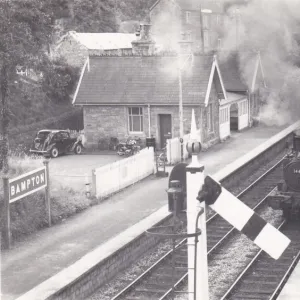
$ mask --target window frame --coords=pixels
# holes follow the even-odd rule
[[[144,132],[144,123],[143,125],[144,119],[144,111],[142,106],[130,106],[127,111],[128,113],[128,129],[129,133],[132,133],[139,134]],[[138,117],[140,121],[139,120],[140,125],[140,129],[139,131],[135,131],[133,130],[134,128],[133,117]],[[139,112],[138,114],[134,114],[132,113],[133,109],[137,109],[136,108],[140,111]]]
[[[209,15],[204,13],[202,16],[203,29],[209,29]]]
[[[189,11],[185,11],[185,20],[186,24],[191,24],[191,12]]]
[[[218,37],[217,42],[218,46],[217,44],[218,50],[220,50],[222,49],[222,40],[223,39],[219,38]]]
[[[204,49],[210,49],[210,38],[209,31],[207,30],[203,30],[203,37]]]

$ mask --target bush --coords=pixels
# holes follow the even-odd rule
[[[43,191],[40,191],[15,202],[10,205],[11,219],[11,228],[12,238],[14,241],[19,240],[23,237],[32,233],[48,225],[47,212],[45,202],[45,195]],[[85,193],[80,193],[64,186],[55,179],[50,177],[51,207],[51,211],[52,223],[54,224],[87,208],[92,204],[91,200],[86,198]],[[26,156],[22,157],[12,157],[9,159],[10,169],[9,176],[12,178],[43,166],[43,158],[32,159]],[[0,222],[3,223],[3,206],[4,202],[3,193],[0,194],[0,207],[1,211],[0,216]],[[3,182],[1,180],[0,187],[3,192]]]

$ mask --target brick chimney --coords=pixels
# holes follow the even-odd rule
[[[192,40],[190,39],[188,39],[188,34],[186,33],[182,33],[181,36],[181,40],[177,43],[179,43],[179,48],[180,54],[191,54],[193,51],[193,44],[194,44]]]
[[[151,25],[149,24],[141,24],[140,27],[140,34],[138,39],[134,41],[132,41],[132,50],[133,54],[144,55],[151,55],[154,53],[155,47],[155,42],[152,40],[151,35]],[[138,38],[138,34],[136,34],[137,36]]]

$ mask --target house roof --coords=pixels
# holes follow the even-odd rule
[[[242,79],[242,75],[241,75],[239,63],[239,59],[237,54],[234,54],[229,56],[226,60],[219,62],[219,65],[226,91],[233,92],[245,92],[249,89],[245,83]]]
[[[120,33],[79,33],[74,31],[70,31],[64,38],[66,38],[66,36],[70,36],[84,46],[89,49],[110,50],[115,49],[119,49],[132,48],[132,41],[136,40],[136,34]],[[62,37],[61,41],[64,39]],[[58,44],[61,45],[61,42]]]
[[[73,104],[78,105],[106,104],[110,105],[117,104],[137,104],[178,105],[179,99],[179,89],[177,57],[173,55],[167,56],[128,56],[114,57],[110,56],[90,57],[84,68],[77,90],[74,97]],[[182,73],[183,100],[185,104],[204,104],[214,59],[212,55],[199,55],[194,57],[192,66],[187,64]]]

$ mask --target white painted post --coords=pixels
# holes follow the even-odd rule
[[[204,166],[199,163],[197,155],[201,150],[201,145],[197,137],[197,132],[194,111],[193,109],[192,114],[191,131],[190,140],[187,144],[187,151],[192,154],[192,162],[186,167],[187,175],[187,229],[188,233],[195,233],[195,228],[197,215],[202,206],[205,212],[200,216],[199,221],[198,228],[200,228],[202,233],[199,237],[199,241],[197,247],[197,266],[194,265],[195,251],[195,242],[194,238],[188,238],[188,284],[189,300],[209,300],[208,281],[207,248],[206,225],[206,215],[205,204],[201,203],[196,199],[198,195],[199,187],[204,184]],[[194,267],[196,270],[196,287],[194,287]],[[196,293],[196,298],[194,294],[194,293]]]
[[[85,176],[85,193],[88,198],[90,197],[90,183],[89,178],[87,173]]]

